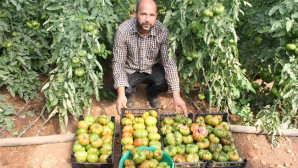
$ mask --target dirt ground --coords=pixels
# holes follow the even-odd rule
[[[233,133],[236,144],[243,158],[247,159],[248,163],[246,167],[249,168],[297,168],[298,137],[281,138],[281,142],[279,147],[271,148],[270,143],[270,137],[263,135],[245,134]],[[72,167],[70,160],[73,142],[67,142],[65,143],[10,147],[0,147],[0,168],[68,168]],[[45,100],[41,98],[30,102],[19,116],[15,120],[16,127],[14,131],[18,131],[18,134],[26,127],[36,119],[40,112],[45,102]],[[115,103],[107,100],[104,100],[100,102],[94,101],[91,110],[91,116],[97,116],[100,114],[108,114],[116,118],[117,127],[116,131],[119,132],[119,121],[120,117],[117,114],[115,108]],[[51,135],[64,134],[70,132],[75,132],[77,123],[77,121],[70,117],[68,125],[64,133],[60,128],[57,116],[44,126],[39,136],[46,135]],[[174,108],[171,93],[164,93],[160,95],[162,106],[159,110],[160,114],[167,113],[174,113]],[[137,90],[135,107],[150,107],[145,95],[144,88],[146,86],[141,85]],[[11,97],[7,90],[1,88],[1,94],[5,95],[11,104],[18,106],[17,111],[26,103],[18,98]],[[22,137],[34,136],[44,121],[41,119]],[[114,167],[118,167],[119,139],[116,138],[115,148]],[[0,138],[5,138],[12,137],[11,132],[5,131],[0,134]],[[196,102],[203,111],[206,106],[205,102],[195,100]],[[188,111],[191,113],[198,113],[191,105],[188,101]],[[30,110],[35,112],[35,116],[30,116],[25,113]]]

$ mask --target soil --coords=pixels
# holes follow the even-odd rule
[[[233,133],[236,144],[242,156],[242,158],[247,159],[247,168],[297,168],[298,137],[281,137],[280,142],[278,147],[272,148],[270,143],[271,137],[263,135]],[[8,147],[0,147],[0,167],[5,168],[68,168],[72,167],[70,160],[73,142],[68,142],[64,143],[26,146]],[[16,126],[13,132],[5,131],[0,134],[0,138],[17,137],[12,135],[12,132],[20,134],[24,129],[38,117],[45,103],[44,97],[40,92],[40,98],[30,102],[14,121]],[[40,135],[52,135],[63,134],[76,131],[77,121],[70,116],[68,125],[64,131],[62,131],[59,125],[59,121],[57,116],[54,116],[41,130]],[[105,100],[98,102],[94,99],[91,109],[91,116],[97,116],[100,114],[107,114],[116,118],[117,127],[116,132],[119,133],[119,120],[120,118],[116,112],[115,103],[107,100]],[[160,97],[162,105],[159,110],[160,114],[175,113],[171,93],[162,93]],[[140,85],[137,89],[135,107],[150,107],[145,95],[144,89],[145,85]],[[17,111],[21,109],[26,103],[17,97],[11,97],[9,93],[5,88],[0,88],[1,94],[5,95],[8,100],[8,102],[15,106]],[[44,122],[44,120],[40,119],[27,133],[23,135],[23,137],[34,136],[40,127]],[[114,167],[118,167],[119,139],[117,136],[115,148]],[[208,109],[208,105],[204,101],[194,100],[200,109],[200,113]],[[188,103],[188,109],[189,113],[198,113],[188,100],[184,96],[184,100]],[[30,111],[34,111],[35,116],[29,116],[26,112]]]

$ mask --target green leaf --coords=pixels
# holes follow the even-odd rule
[[[247,6],[252,7],[252,6],[249,2],[245,1],[243,1],[244,5]]]
[[[188,85],[184,85],[184,89],[186,93],[189,93],[189,86]]]
[[[286,23],[286,29],[288,33],[291,29],[295,21],[293,20],[288,20]]]
[[[58,104],[58,100],[55,96],[51,102],[51,106],[54,106]]]
[[[66,109],[65,111],[64,118],[64,122],[67,127],[68,124],[68,117]]]
[[[7,100],[5,96],[1,94],[0,95],[0,101],[6,101]]]
[[[270,16],[272,16],[279,8],[279,6],[275,6],[272,8],[271,9],[268,14]]]
[[[49,81],[48,83],[47,83],[42,87],[41,91],[43,91],[49,87],[50,83]]]
[[[50,6],[46,8],[46,9],[50,11],[59,10],[64,8],[64,6],[57,4]]]
[[[246,105],[249,101],[246,99],[240,99],[240,103],[243,105]]]
[[[290,16],[292,17],[290,18],[294,19],[298,18],[298,12],[296,12]]]
[[[170,10],[169,9],[166,13],[165,17],[163,21],[164,24],[167,24],[170,20],[172,16],[172,11]]]
[[[26,114],[26,115],[30,117],[36,117],[35,112],[36,111],[30,110],[24,113]]]
[[[105,0],[105,1],[108,5],[113,6],[111,2],[109,1],[111,0]]]
[[[282,24],[281,21],[273,21],[273,23],[271,29],[273,31],[278,30],[276,29],[282,28]]]
[[[15,126],[14,122],[13,121],[12,117],[6,117],[5,119],[5,123],[7,127],[6,129],[9,131],[12,131]]]
[[[22,8],[21,7],[15,0],[10,0],[11,3],[15,6],[17,11],[18,11]]]
[[[58,107],[59,109],[59,106],[56,106],[52,112],[51,110],[50,116],[49,114],[48,118],[51,118],[56,115],[59,111]]]

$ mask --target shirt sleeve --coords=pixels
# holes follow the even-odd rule
[[[164,66],[167,83],[168,83],[169,91],[180,91],[179,83],[179,79],[177,67],[176,62],[174,56],[169,57],[168,54],[168,47],[167,45],[169,33],[168,29],[165,29],[162,36],[161,49],[161,58],[163,66]]]
[[[113,70],[114,88],[116,89],[121,86],[127,87],[129,86],[126,73],[124,68],[125,66],[126,59],[127,53],[127,47],[126,45],[124,36],[118,28],[118,30],[115,36],[113,50],[113,55],[112,66]]]

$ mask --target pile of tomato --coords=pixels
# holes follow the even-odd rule
[[[140,116],[135,118],[135,115],[131,113],[127,113],[124,118],[121,119],[122,129],[121,141],[122,149],[122,155],[123,155],[128,151],[141,146],[148,146],[157,148],[161,149],[161,144],[160,140],[161,136],[158,132],[157,121],[158,123],[158,114],[156,110],[150,110],[145,112]]]
[[[100,115],[96,118],[90,116],[86,116],[83,120],[79,121],[78,125],[76,140],[73,147],[74,156],[77,162],[81,162],[98,163],[96,162],[107,163],[108,161],[108,157],[112,155],[113,151],[113,139],[115,124],[111,119],[111,117],[106,115]]]
[[[26,22],[26,25],[28,29],[33,30],[38,30],[40,26],[40,23],[37,21],[32,21],[30,22]]]
[[[220,162],[235,161],[242,161],[238,153],[231,133],[229,130],[229,124],[223,120],[221,115],[214,115],[198,116],[193,124],[191,119],[186,117],[182,114],[178,114],[173,117],[165,116],[161,122],[161,133],[163,136],[163,141],[165,146],[164,151],[170,155],[175,163],[194,162],[199,162],[202,160],[211,160]]]
[[[135,148],[131,150],[131,156],[130,158],[125,160],[124,163],[124,168],[137,168],[135,167],[139,166],[139,168],[147,168],[151,167],[158,168],[170,168],[170,167],[167,162],[160,162],[160,161],[163,157],[163,152],[161,149],[157,149],[152,152],[151,150],[142,150]]]

